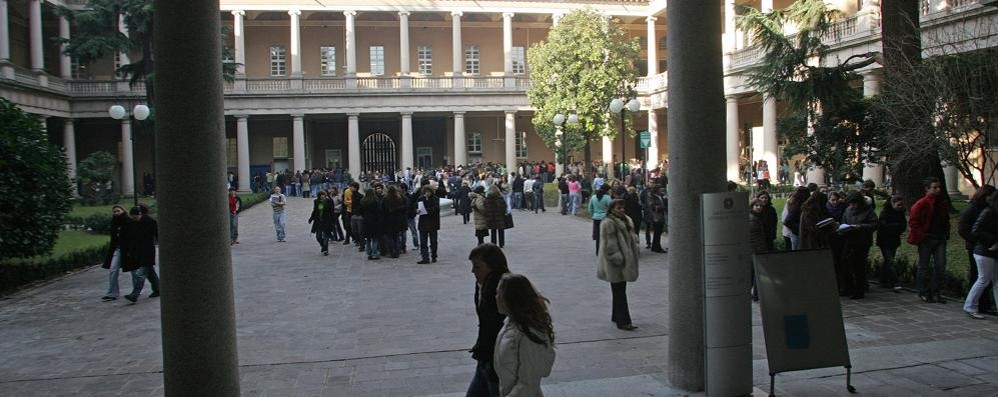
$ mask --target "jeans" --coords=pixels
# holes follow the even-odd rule
[[[975,254],[974,258],[977,264],[978,270],[978,278],[971,288],[966,299],[964,306],[964,312],[977,313],[979,306],[979,300],[988,284],[990,284],[994,276],[996,265],[996,259]],[[992,295],[998,303],[998,288],[992,288]]]
[[[368,256],[380,256],[379,249],[379,238],[366,238],[366,251]]]
[[[504,193],[502,195],[506,204],[506,205],[507,212],[510,212],[512,208],[511,201],[511,194],[509,193]],[[456,205],[456,200],[455,203]]]
[[[572,215],[577,215],[579,210],[580,202],[580,195],[577,191],[576,193],[571,193],[567,196],[569,196],[570,206],[570,210]]]
[[[287,183],[284,187],[287,196],[295,196],[293,188],[295,186]]]
[[[340,241],[344,239],[344,232],[340,224],[340,218],[341,214],[335,213],[333,216],[333,222],[332,239],[335,241]]]
[[[995,312],[995,301],[991,299],[993,286],[988,284],[984,289],[980,299],[978,299],[978,312]],[[973,254],[973,249],[971,248],[967,250],[969,266],[968,270],[969,285],[973,286],[973,285],[978,279],[979,275],[977,262]]]
[[[535,191],[534,194],[534,208],[535,214],[538,210],[543,211],[547,212],[546,211],[544,205],[543,196],[543,192],[541,191]]]
[[[478,360],[474,376],[466,393],[466,397],[500,397],[499,384],[492,363]],[[494,377],[497,381],[491,381]]]
[[[569,196],[568,194],[560,194],[561,208],[561,213],[562,215],[566,215],[570,209]]]
[[[133,290],[130,295],[134,297],[138,297],[143,289],[145,280],[148,279],[154,293],[158,293],[160,289],[159,278],[153,266],[144,266],[132,272]]]
[[[230,213],[230,242],[234,242],[238,240],[238,214],[234,214]]]
[[[412,237],[412,240],[414,249],[419,249],[420,245],[419,244],[420,239],[419,238],[420,235],[417,229],[416,224],[416,219],[415,217],[409,218],[408,223],[408,228]],[[402,243],[405,243],[404,239]]]
[[[651,249],[654,251],[664,251],[661,245],[661,237],[664,227],[664,221],[660,222],[653,222],[651,227],[653,236],[652,234]]]
[[[325,253],[328,252],[328,247],[329,233],[328,233],[320,228],[320,229],[316,231],[315,235],[316,239],[320,246],[321,252]]]
[[[310,186],[311,190],[311,195],[314,197],[318,197],[318,194],[319,186],[314,185]]]
[[[897,249],[896,247],[880,247],[883,258],[883,264],[880,275],[880,279],[882,286],[893,287],[898,284],[899,278],[894,263],[896,255]]]
[[[397,233],[387,233],[383,235],[382,242],[383,240],[385,246],[381,247],[383,253],[390,256],[394,258],[398,257],[400,254],[400,248],[399,243],[400,235]]]
[[[278,241],[284,241],[286,236],[285,234],[286,214],[283,210],[279,212],[273,212],[273,219],[276,232],[276,236]]]
[[[350,220],[351,231],[354,241],[357,245],[362,245],[364,240],[363,235],[363,215],[353,214]]]
[[[630,325],[632,322],[629,312],[626,293],[626,282],[620,282],[618,283],[610,283],[612,295],[612,315],[611,320],[618,325]]]
[[[512,208],[515,209],[522,209],[523,207],[522,202],[523,204],[523,193],[521,192],[515,192],[511,194],[513,195],[512,202]]]
[[[438,240],[437,239],[438,231],[433,231],[420,231],[420,237],[419,242],[421,257],[423,261],[427,261],[432,257],[435,261],[437,257]]]
[[[946,246],[947,240],[927,238],[918,245],[918,251],[919,257],[917,269],[916,285],[919,295],[938,295],[941,287],[941,282],[946,266]],[[929,259],[930,255],[933,259],[934,264],[930,276],[929,269]]]
[[[119,277],[121,265],[121,254],[120,249],[115,249],[111,261],[109,275],[109,284],[107,292],[104,296],[116,298],[119,296]]]

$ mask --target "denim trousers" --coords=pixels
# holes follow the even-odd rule
[[[523,204],[523,193],[521,192],[515,192],[511,194],[513,195],[512,202],[512,209],[522,209],[523,207],[522,202]]]
[[[366,238],[366,251],[368,256],[380,256],[379,249],[379,238]]]
[[[576,215],[578,213],[580,204],[580,193],[570,193],[569,196],[570,206],[570,210],[572,215]]]
[[[238,214],[234,214],[230,213],[230,240],[233,242],[238,240]]]
[[[286,235],[285,234],[286,214],[283,210],[279,212],[273,212],[273,220],[275,228],[277,240],[281,241],[285,240]]]
[[[417,229],[416,223],[416,219],[415,217],[409,218],[408,223],[408,228],[410,233],[412,237],[412,241],[414,249],[419,249],[419,240],[420,242],[419,235],[420,235]]]
[[[474,376],[466,393],[466,397],[500,397],[499,385],[498,381],[492,381],[491,378],[496,377],[492,363],[486,361],[476,360],[477,364]]]
[[[130,295],[135,297],[139,296],[144,286],[145,280],[148,279],[154,293],[160,292],[159,278],[153,266],[144,266],[137,269],[132,272],[133,290]]]
[[[120,249],[115,249],[112,258],[109,271],[109,283],[107,292],[104,296],[117,298],[119,295],[119,277],[121,265],[121,256]]]
[[[534,208],[535,212],[541,210],[545,210],[543,198],[543,192],[539,191],[535,191],[534,194]]]
[[[350,229],[355,242],[359,245],[363,244],[364,240],[363,235],[363,222],[364,220],[362,215],[355,214],[351,216],[350,223],[351,228]]]
[[[560,194],[561,204],[561,214],[567,214],[570,208],[569,195],[567,194]]]
[[[894,262],[897,251],[897,247],[880,247],[881,253],[882,251],[883,263],[880,275],[880,280],[883,286],[893,287],[898,284],[899,279]]]
[[[918,290],[919,295],[936,295],[940,292],[942,278],[946,267],[946,248],[947,240],[927,238],[918,245],[918,252],[919,258],[917,268],[916,286]],[[934,265],[930,271],[929,258],[932,257]]]
[[[978,270],[978,278],[971,288],[965,301],[964,307],[964,311],[972,313],[977,313],[979,309],[979,301],[986,287],[990,284],[993,279],[996,268],[996,259],[975,254],[974,258],[977,264]],[[992,295],[998,303],[998,288],[992,288]]]

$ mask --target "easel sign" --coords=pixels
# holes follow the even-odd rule
[[[831,253],[829,250],[803,250],[799,251],[754,255],[753,259],[758,281],[762,320],[771,382],[770,395],[774,397],[775,375],[779,373],[819,368],[842,366],[847,370],[847,391],[855,394],[855,389],[851,384],[851,366]]]

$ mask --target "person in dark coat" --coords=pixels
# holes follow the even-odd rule
[[[869,250],[873,242],[873,234],[878,225],[878,218],[871,205],[867,203],[868,198],[861,193],[854,191],[849,193],[846,199],[847,207],[843,215],[842,225],[849,225],[845,228],[839,227],[840,233],[844,236],[843,263],[846,272],[845,285],[845,292],[853,299],[863,299],[867,286],[867,279],[866,275]]]
[[[763,206],[762,213],[763,228],[767,251],[767,252],[771,252],[775,251],[775,240],[777,236],[778,216],[776,211],[772,203],[771,197],[768,191],[761,191],[756,194],[756,198],[760,200],[760,202]]]
[[[154,268],[156,260],[156,244],[158,237],[158,223],[148,215],[148,208],[143,206],[134,207],[129,211],[132,220],[126,223],[122,230],[121,236],[123,257],[122,270],[132,272],[133,286],[132,293],[123,297],[131,302],[136,302],[144,286],[145,280],[148,278],[153,291],[148,297],[153,298],[160,296],[159,278]]]
[[[642,207],[639,195],[637,193],[635,188],[631,187],[626,189],[626,193],[622,197],[625,204],[625,213],[631,220],[635,227],[635,232],[637,236],[640,236],[640,226],[643,219],[642,216]],[[646,244],[646,248],[650,248],[650,244]],[[646,229],[650,226],[646,225]]]
[[[440,211],[439,200],[434,189],[430,186],[424,186],[422,191],[423,195],[419,200],[422,204],[423,210],[419,216],[418,227],[420,234],[419,242],[420,246],[421,260],[416,263],[420,264],[426,264],[437,261],[437,254],[438,242],[437,235],[440,228]]]
[[[897,251],[901,243],[900,237],[907,227],[907,221],[904,212],[903,200],[901,196],[896,195],[891,197],[889,202],[881,211],[878,223],[879,227],[877,232],[876,243],[880,249],[883,257],[883,265],[880,274],[880,285],[885,288],[892,288],[896,292],[900,292],[901,288],[898,284],[899,280],[894,261]]]
[[[750,202],[749,229],[749,241],[753,254],[763,254],[770,251],[766,243],[765,225],[764,216],[765,207],[764,200],[757,197]],[[757,278],[754,271],[754,267],[750,260],[749,266],[751,270],[751,297],[753,301],[759,301],[757,282]]]
[[[110,235],[110,242],[102,268],[109,269],[109,285],[106,294],[101,297],[102,301],[112,301],[117,299],[119,295],[119,277],[121,266],[122,257],[121,250],[121,234],[123,229],[130,219],[124,208],[118,204],[112,207],[113,216],[111,220]]]
[[[969,269],[968,273],[970,284],[972,285],[979,279],[978,269],[978,265],[974,256],[974,249],[976,242],[972,234],[972,227],[983,211],[989,204],[991,196],[995,193],[996,189],[994,186],[986,184],[980,187],[971,198],[969,204],[961,213],[958,219],[958,233],[965,241],[965,246],[968,253],[969,263]],[[986,286],[980,297],[978,304],[978,312],[993,314],[996,312],[995,303],[992,298],[992,287],[989,282]]]
[[[457,204],[457,213],[462,215],[463,224],[468,224],[472,210],[471,199],[469,196],[471,189],[467,181],[463,181],[454,194],[454,199]]]
[[[408,224],[406,215],[407,211],[407,201],[399,192],[395,186],[389,186],[382,204],[384,214],[383,225],[383,240],[386,246],[383,250],[392,258],[398,258],[402,247],[401,235],[405,230]]]
[[[826,195],[821,192],[815,192],[803,203],[801,212],[799,236],[800,249],[826,249],[829,247],[828,240],[829,236],[834,232],[838,225],[834,222],[819,226],[819,223],[831,217],[827,210],[826,204],[828,200]]]
[[[493,244],[484,244],[473,248],[468,258],[472,263],[472,271],[475,276],[476,282],[474,300],[476,312],[478,319],[478,334],[475,345],[471,349],[472,357],[477,363],[475,373],[467,392],[466,396],[499,396],[499,379],[494,367],[493,359],[497,336],[505,321],[505,315],[499,313],[496,297],[496,293],[499,282],[504,274],[510,273],[506,258],[501,248]]]
[[[364,197],[361,201],[359,207],[360,212],[363,218],[363,224],[362,229],[365,242],[365,248],[368,256],[368,260],[376,260],[380,259],[379,242],[382,236],[382,224],[383,212],[381,206],[381,200],[378,196],[373,188],[368,188],[364,193]]]
[[[498,187],[494,187],[485,195],[484,202],[484,212],[486,227],[490,232],[491,243],[495,244],[498,242],[499,247],[504,247],[505,239],[504,235],[505,223],[505,216],[507,207]]]
[[[329,200],[326,192],[320,190],[313,202],[313,210],[307,222],[311,225],[311,233],[315,234],[316,239],[320,246],[320,251],[323,256],[328,256],[328,242],[333,229],[334,214],[332,202]]]

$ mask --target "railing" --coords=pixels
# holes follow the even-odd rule
[[[732,69],[737,69],[756,64],[763,58],[763,53],[760,46],[751,46],[740,50],[731,54],[731,58],[729,67]]]
[[[76,80],[66,82],[67,90],[70,94],[83,95],[109,95],[118,93],[117,86],[117,81]]]
[[[290,89],[290,80],[286,79],[246,79],[246,87],[247,91],[286,91]]]
[[[357,81],[357,87],[360,89],[397,89],[401,87],[400,79],[396,77],[361,77],[356,79]]]
[[[485,77],[474,76],[470,77],[465,77],[465,87],[470,88],[504,88],[504,77],[495,77],[489,76]]]
[[[336,78],[327,78],[323,79],[303,79],[303,88],[308,91],[321,91],[341,89],[346,88],[345,80]]]
[[[856,35],[857,31],[857,17],[851,17],[835,23],[831,27],[830,29],[822,34],[821,38],[826,41],[835,42],[839,42],[845,39]]]
[[[411,80],[411,87],[414,89],[448,89],[453,87],[453,79],[450,77],[443,77],[428,76],[424,77],[413,77]]]
[[[33,70],[16,65],[13,65],[15,74],[15,81],[20,83],[34,85],[38,84],[38,80],[34,71]]]
[[[668,81],[667,76],[667,71],[653,76],[647,77],[638,77],[637,79],[635,88],[640,92],[652,92],[667,88]]]

